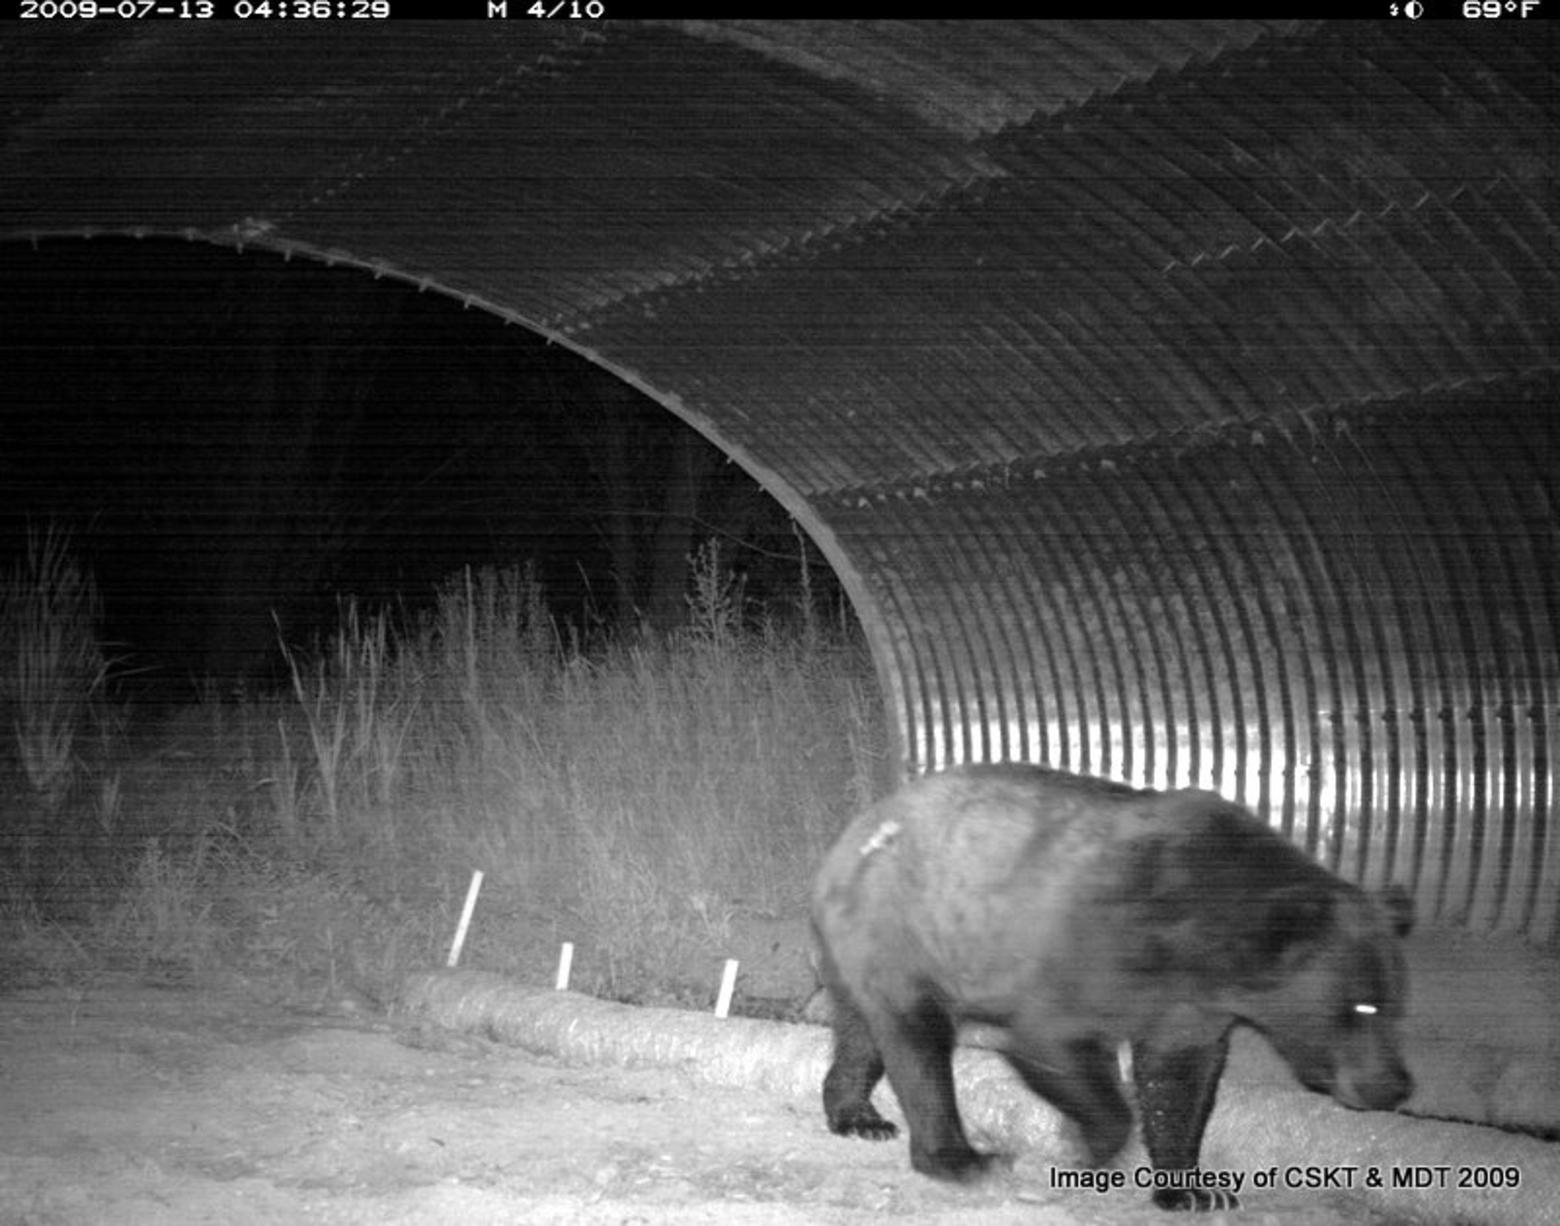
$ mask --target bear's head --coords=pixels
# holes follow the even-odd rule
[[[1396,887],[1373,896],[1335,879],[1317,878],[1277,891],[1266,900],[1267,913],[1261,930],[1267,973],[1235,1002],[1235,1014],[1261,1030],[1304,1085],[1354,1109],[1390,1110],[1411,1095],[1414,1083],[1401,1058],[1399,1027],[1407,996],[1406,970],[1399,941],[1412,924],[1411,902]]]

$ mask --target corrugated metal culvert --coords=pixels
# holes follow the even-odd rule
[[[1426,912],[1479,927],[1551,932],[1560,885],[1551,779],[1557,710],[1552,392],[1540,381],[1491,403],[1474,388],[1440,400],[1313,420],[1300,432],[1245,426],[1181,447],[1132,447],[888,491],[829,509],[841,529],[880,542],[874,573],[878,597],[892,612],[893,673],[913,759],[921,764],[1021,758],[1156,787],[1207,786],[1262,813],[1323,862],[1356,881],[1409,884]],[[901,557],[894,548],[930,511],[945,525],[938,544]]]
[[[498,29],[465,23],[276,31],[231,24],[22,31],[0,44],[0,237],[153,231],[342,261],[446,291],[531,327],[621,373],[724,448],[798,516],[846,582],[872,642],[907,769],[1013,756],[1160,786],[1201,784],[1251,805],[1348,877],[1412,884],[1423,914],[1550,939],[1560,933],[1560,843],[1555,795],[1560,606],[1555,465],[1557,233],[1553,179],[1560,60],[1549,24],[1395,21],[1338,23],[535,23]]]

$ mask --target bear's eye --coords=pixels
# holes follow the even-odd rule
[[[1364,1001],[1358,1001],[1353,1003],[1346,1008],[1340,1021],[1343,1028],[1351,1030],[1365,1026],[1382,1013],[1379,1006],[1373,1003]]]

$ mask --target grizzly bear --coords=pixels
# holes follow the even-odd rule
[[[1408,898],[1395,888],[1373,897],[1322,868],[1253,815],[1209,792],[1155,792],[1020,764],[960,767],[915,781],[857,816],[827,856],[816,879],[812,912],[824,982],[834,1000],[834,1056],[822,1089],[827,1123],[834,1133],[883,1140],[898,1132],[871,1104],[870,1095],[885,1071],[908,1123],[912,1168],[939,1179],[972,1180],[993,1161],[969,1145],[956,1104],[951,1059],[960,1022],[983,1023],[1020,1079],[1077,1125],[1090,1167],[1104,1168],[1128,1140],[1133,1117],[1117,1074],[1117,1046],[1128,1042],[1146,1150],[1156,1171],[1194,1172],[1233,1025],[1244,1022],[1262,1032],[1304,1085],[1357,1109],[1388,1110],[1409,1097],[1413,1083],[1399,1055],[1397,1031],[1407,988],[1398,939],[1411,923]],[[1196,1186],[1195,1176],[1155,1181],[1154,1202],[1168,1209],[1228,1209],[1238,1202],[1228,1190]]]

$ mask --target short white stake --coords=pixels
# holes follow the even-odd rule
[[[728,1016],[739,964],[736,959],[728,959],[725,963],[720,989],[715,1008],[715,1017],[724,1019]]]
[[[447,960],[447,966],[452,969],[457,965],[467,933],[470,921],[483,878],[483,871],[474,869],[463,909]]]
[[[555,990],[562,991],[568,989],[575,945],[571,942],[563,942],[561,947],[555,986]]]

